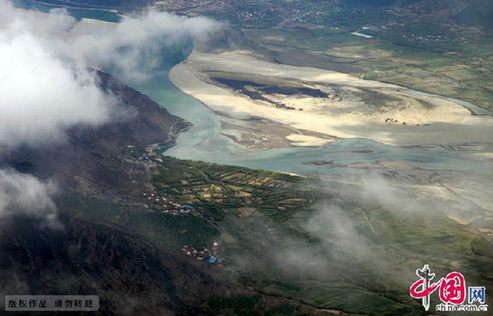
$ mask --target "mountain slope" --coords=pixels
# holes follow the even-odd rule
[[[135,190],[140,191],[148,180],[145,166],[132,164],[122,158],[122,152],[130,144],[137,146],[159,143],[165,146],[171,146],[178,132],[189,125],[181,119],[171,115],[163,108],[142,94],[119,83],[106,74],[99,73],[101,87],[119,98],[121,110],[132,110],[133,116],[127,120],[114,122],[95,129],[79,127],[69,131],[67,142],[58,145],[23,148],[3,155],[0,159],[0,168],[10,167],[43,178],[55,179],[59,186],[61,196],[82,197],[74,203],[66,203],[62,197],[56,199],[62,229],[54,229],[40,223],[39,219],[20,215],[0,218],[0,293],[5,294],[73,294],[100,295],[101,309],[103,315],[172,314],[200,315],[204,312],[198,305],[215,292],[209,288],[212,284],[219,294],[224,289],[211,275],[181,257],[175,250],[159,249],[136,234],[111,226],[86,221],[74,215],[83,210],[85,198],[95,196],[107,201],[120,200]]]
[[[99,128],[77,127],[68,131],[68,139],[64,143],[34,148],[30,147],[25,147],[0,156],[0,165],[9,166],[23,172],[28,172],[38,177],[55,179],[62,186],[81,192],[91,192],[97,190],[107,190],[126,191],[136,187],[135,182],[142,183],[140,176],[132,177],[128,172],[130,167],[127,162],[119,157],[128,145],[141,146],[158,143],[165,147],[173,145],[176,135],[182,130],[188,127],[189,123],[168,113],[165,109],[144,95],[131,88],[125,86],[103,73],[99,73],[100,84],[103,89],[112,93],[119,101],[118,107],[121,111],[131,113],[129,118],[108,123]],[[145,173],[144,169],[138,167],[134,173],[141,174]]]
[[[214,283],[211,277],[204,274],[185,262],[177,261],[175,256],[157,251],[153,246],[143,240],[113,228],[83,221],[73,218],[61,216],[60,220],[64,227],[63,231],[40,227],[38,222],[32,219],[19,217],[0,223],[1,236],[0,241],[0,274],[2,294],[19,295],[31,294],[44,295],[72,294],[83,295],[99,295],[102,312],[107,315],[143,314],[147,315],[168,314],[174,312],[178,314],[203,314],[202,309],[190,307],[195,293],[208,284]],[[186,275],[198,275],[197,279],[189,281]],[[184,298],[177,293],[188,293]]]

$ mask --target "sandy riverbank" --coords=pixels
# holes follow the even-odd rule
[[[238,51],[210,54],[194,51],[185,62],[174,67],[170,73],[170,78],[177,87],[201,101],[217,112],[227,113],[241,119],[260,117],[293,127],[300,130],[306,130],[340,138],[368,138],[385,144],[400,145],[448,144],[470,142],[490,142],[493,131],[493,119],[488,116],[474,116],[459,101],[416,91],[398,86],[374,81],[365,80],[346,74],[313,68],[282,65],[260,60],[248,52]],[[210,78],[209,73],[267,79],[271,81],[290,81],[314,88],[322,88],[336,85],[345,97],[343,101],[335,102],[323,100],[271,95],[280,98],[302,110],[294,111],[273,107],[247,97],[214,82]],[[363,92],[376,94],[385,98],[397,98],[396,106],[388,106],[375,110],[365,108],[364,100],[358,97]],[[319,146],[324,143],[321,139],[303,137],[303,145]],[[385,121],[392,117],[392,122]]]

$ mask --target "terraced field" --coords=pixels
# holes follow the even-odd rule
[[[493,43],[491,35],[476,29],[459,29],[450,25],[411,23],[401,26],[387,22],[370,21],[363,19],[359,21],[331,21],[328,28],[307,24],[296,24],[290,27],[262,29],[254,28],[244,28],[243,33],[251,50],[258,51],[283,64],[314,67],[361,75],[366,79],[396,84],[417,90],[459,99],[473,103],[488,110],[493,110],[491,88],[493,80],[491,75]],[[374,36],[371,40],[349,34],[355,30],[368,25],[376,27],[379,31],[368,32]],[[344,20],[344,13],[338,13]],[[380,20],[385,21],[383,15]]]
[[[357,187],[352,190],[318,180],[260,171],[166,158],[165,167],[152,179],[156,188],[196,206],[203,212],[205,218],[209,216],[219,232],[217,236],[224,244],[224,256],[227,269],[238,276],[243,282],[265,295],[291,298],[317,308],[334,308],[355,313],[365,313],[369,310],[380,315],[408,314],[415,315],[422,312],[419,303],[408,297],[407,291],[414,278],[414,269],[424,262],[430,263],[440,275],[454,268],[466,271],[471,282],[486,282],[487,272],[493,265],[489,258],[479,255],[472,248],[478,243],[479,233],[451,220],[438,210],[432,213],[417,209],[414,213],[399,209],[399,205],[382,205],[376,195],[373,202],[363,201]],[[417,204],[416,208],[427,206]]]
[[[176,199],[195,206],[203,210],[205,216],[220,217],[226,214],[235,214],[241,217],[250,216],[254,213],[258,212],[280,222],[288,219],[299,210],[309,208],[319,196],[303,184],[303,178],[284,174],[280,174],[264,171],[258,171],[235,167],[226,167],[213,164],[205,164],[200,162],[182,161],[167,157],[159,168],[159,173],[153,177],[153,183],[157,190],[171,195]]]
[[[260,296],[232,297],[213,297],[207,304],[212,311],[236,310],[236,314],[253,314],[265,307],[263,297],[277,298],[290,301],[277,307],[293,316],[300,312],[315,313],[323,309],[333,309],[359,314],[394,315],[418,315],[423,312],[421,305],[407,295],[409,286],[416,278],[414,270],[427,262],[439,276],[455,269],[464,272],[470,284],[492,285],[493,262],[480,234],[472,225],[462,225],[450,219],[440,210],[418,202],[412,212],[398,204],[392,205],[382,203],[379,195],[368,200],[362,199],[360,186],[256,170],[160,157],[161,162],[145,162],[129,156],[138,165],[149,168],[153,190],[171,198],[179,203],[192,205],[198,215],[171,216],[153,209],[141,195],[129,196],[127,202],[111,203],[75,196],[64,196],[66,206],[85,204],[85,209],[74,209],[75,214],[86,220],[118,227],[137,234],[163,249],[181,254],[179,248],[185,244],[195,247],[205,247],[218,240],[222,245],[221,258],[223,268],[212,268],[237,280],[246,287],[253,289]],[[210,265],[206,262],[199,262],[205,268]]]

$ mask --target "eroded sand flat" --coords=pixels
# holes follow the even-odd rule
[[[224,112],[242,119],[250,117],[260,117],[291,126],[298,129],[316,132],[340,138],[367,138],[386,144],[399,145],[449,144],[469,142],[490,142],[493,134],[493,119],[489,116],[474,116],[465,106],[475,107],[461,101],[421,92],[390,84],[366,80],[346,74],[314,68],[274,64],[257,58],[247,51],[234,51],[212,54],[194,51],[186,61],[172,69],[170,77],[174,84],[218,112]],[[274,82],[287,80],[314,89],[328,89],[335,86],[344,95],[344,99],[334,101],[317,98],[310,99],[293,96],[266,95],[271,99],[282,100],[297,110],[288,110],[271,106],[263,102],[250,98],[211,80],[210,73],[235,77],[260,78]],[[378,97],[396,100],[380,108],[372,108],[365,105],[364,93],[377,94],[374,102],[378,103]],[[303,145],[319,146],[325,142],[314,138],[311,144],[309,139],[304,139]]]

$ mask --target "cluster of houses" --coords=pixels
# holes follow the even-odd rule
[[[391,118],[389,118],[385,119],[385,122],[388,123],[399,123],[399,121],[395,119]],[[419,124],[416,124],[416,126],[425,126],[427,127],[431,125],[429,123],[421,124],[417,123]],[[409,125],[405,122],[402,122],[402,125]]]
[[[389,118],[385,119],[385,122],[388,123],[398,123],[399,121],[395,119],[391,118]]]
[[[159,156],[158,154],[154,153],[147,153],[140,157],[139,160],[143,160],[145,162],[150,162],[163,163],[163,161]]]
[[[155,193],[143,193],[143,196],[147,203],[149,205],[155,210],[161,211],[162,213],[172,215],[172,216],[185,215],[195,213],[194,207],[190,205],[182,205],[174,201],[169,197]]]
[[[214,242],[212,248],[210,249],[203,247],[195,248],[187,245],[183,245],[179,250],[186,255],[191,257],[199,261],[206,261],[212,264],[216,264],[221,261],[218,257],[221,250],[221,246],[218,242]]]

